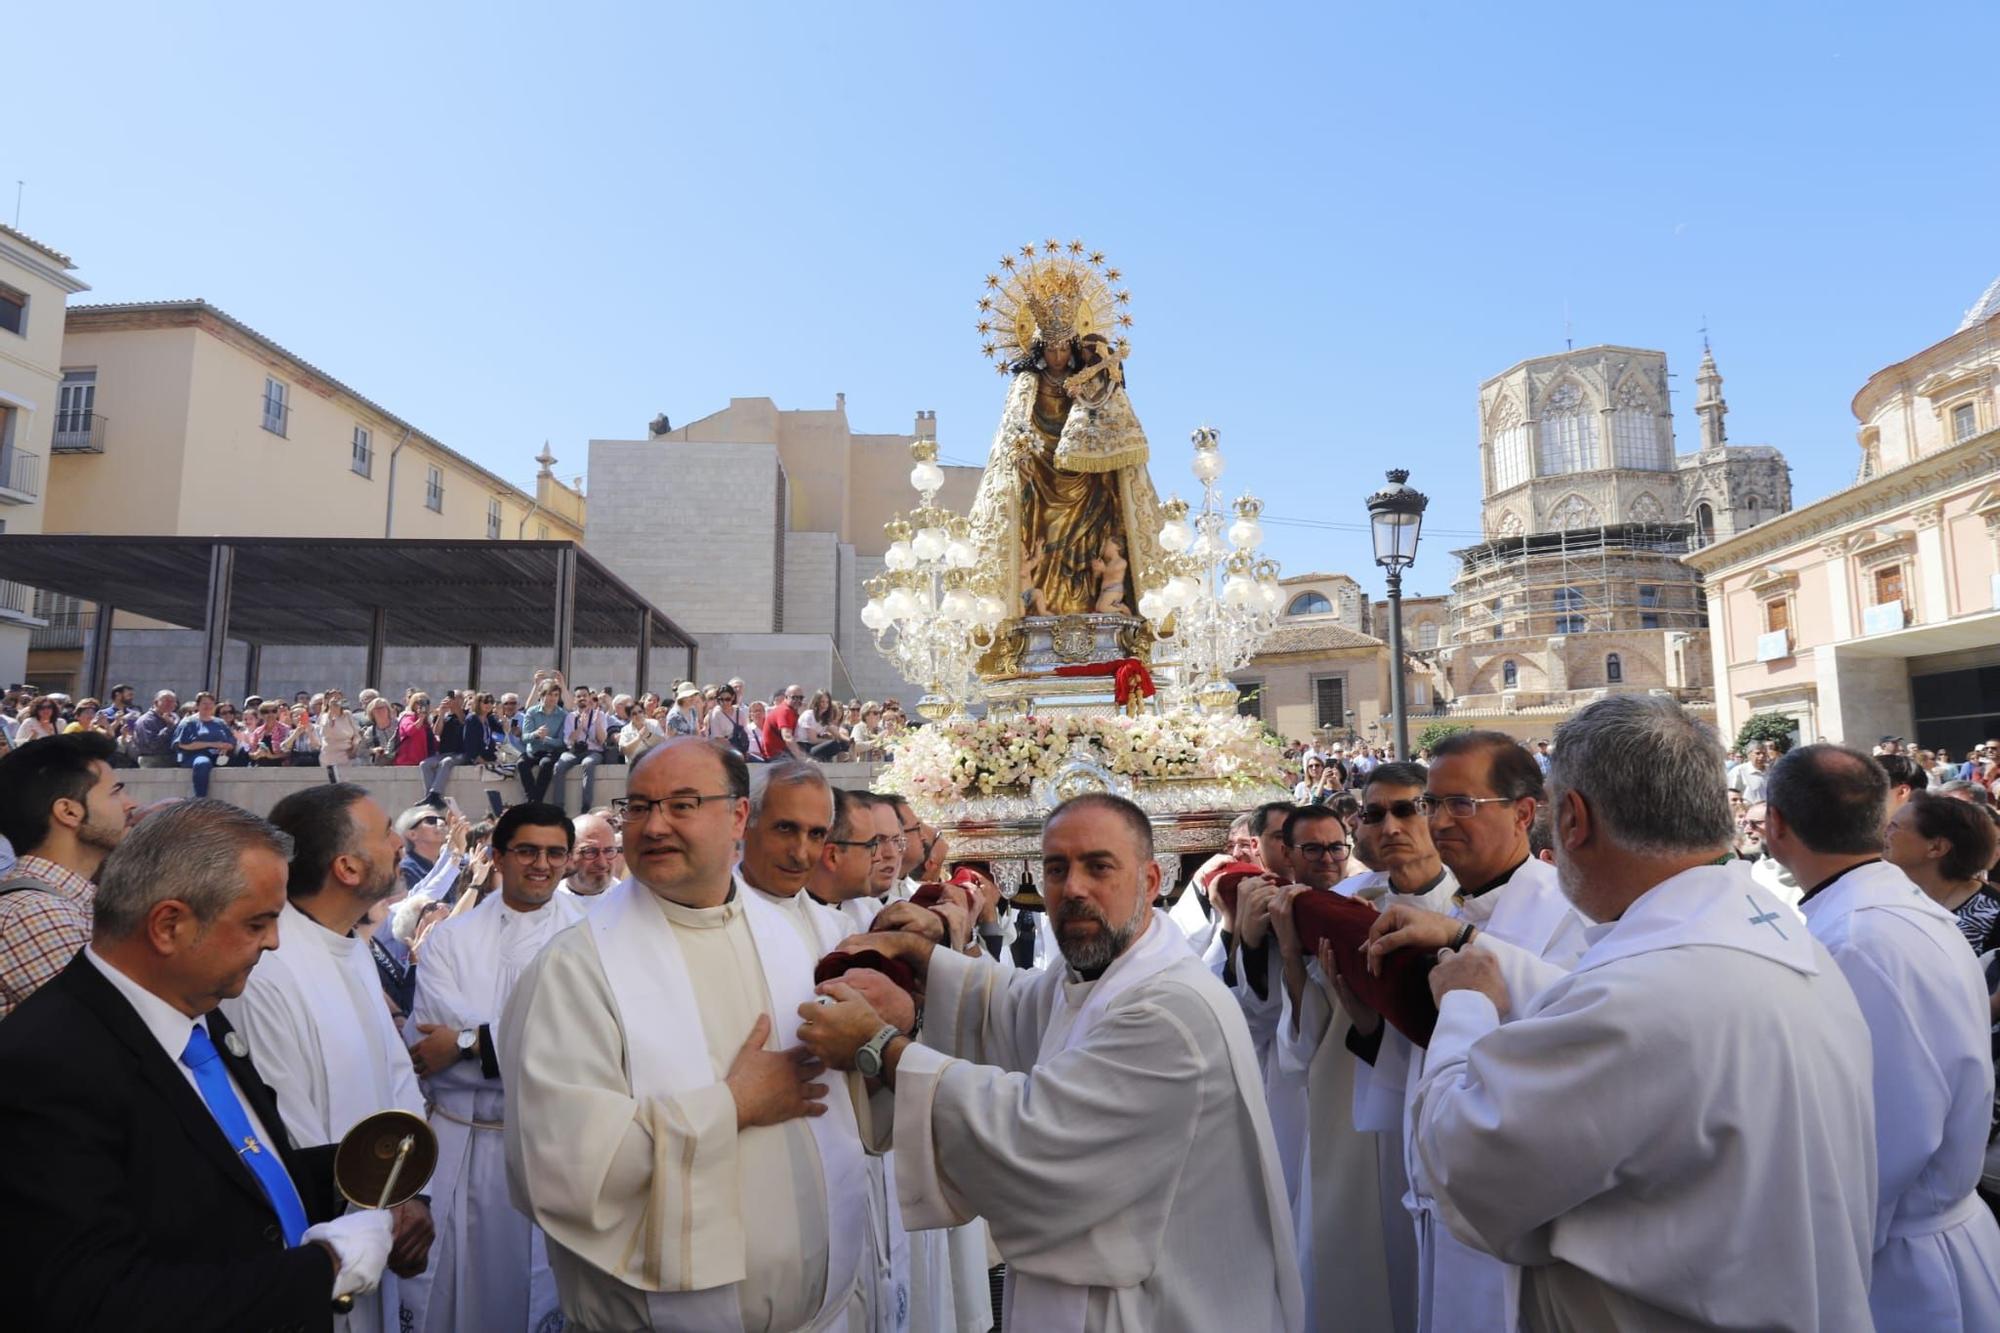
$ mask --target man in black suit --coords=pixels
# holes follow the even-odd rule
[[[0,1288],[7,1292],[6,1326],[40,1330],[170,1330],[329,1329],[334,1296],[373,1288],[388,1257],[392,1226],[389,1212],[372,1210],[342,1215],[332,1179],[333,1146],[297,1151],[286,1140],[274,1095],[257,1075],[246,1046],[214,1006],[240,993],[262,951],[278,947],[277,920],[285,903],[290,839],[261,819],[220,801],[191,801],[154,814],[130,833],[100,871],[91,944],[0,1025],[0,1140],[9,1152],[0,1180]]]

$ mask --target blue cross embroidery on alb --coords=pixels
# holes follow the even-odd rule
[[[1752,895],[1746,894],[1746,899],[1750,904],[1753,910],[1753,914],[1748,921],[1753,925],[1767,924],[1783,938],[1788,939],[1787,935],[1778,924],[1779,914],[1774,911],[1758,912],[1758,905]]]

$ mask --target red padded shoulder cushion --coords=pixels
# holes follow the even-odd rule
[[[1335,891],[1314,891],[1297,895],[1292,901],[1293,920],[1307,954],[1314,954],[1322,940],[1331,942],[1333,958],[1342,979],[1354,994],[1420,1047],[1426,1047],[1439,1016],[1427,981],[1436,959],[1427,951],[1401,949],[1382,957],[1380,976],[1370,974],[1362,949],[1378,914],[1373,906]]]
[[[911,968],[902,960],[888,957],[875,950],[862,950],[854,952],[833,952],[819,959],[814,972],[815,985],[835,979],[852,969],[871,969],[884,975],[907,993],[915,993],[915,979]]]

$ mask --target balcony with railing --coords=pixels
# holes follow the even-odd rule
[[[0,503],[13,504],[32,504],[39,496],[41,480],[41,455],[18,449],[0,451]]]
[[[32,650],[82,648],[94,617],[94,607],[89,603],[75,597],[38,590],[34,595],[32,617],[41,624],[34,631],[29,645]]]
[[[107,419],[103,414],[87,411],[59,411],[56,417],[51,449],[52,453],[103,453]]]
[[[35,590],[21,584],[0,580],[0,624],[39,626],[40,620],[33,614],[37,595]]]

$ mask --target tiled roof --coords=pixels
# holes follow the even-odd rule
[[[1352,630],[1332,620],[1281,622],[1260,647],[1257,655],[1353,649],[1381,648],[1385,646],[1381,640]]]
[[[2000,278],[1996,278],[1992,284],[1987,287],[1974,304],[1965,314],[1956,331],[1963,331],[2000,314]]]
[[[76,266],[70,257],[10,226],[0,223],[0,235],[4,235],[29,246],[58,262],[64,269],[72,269]]]

